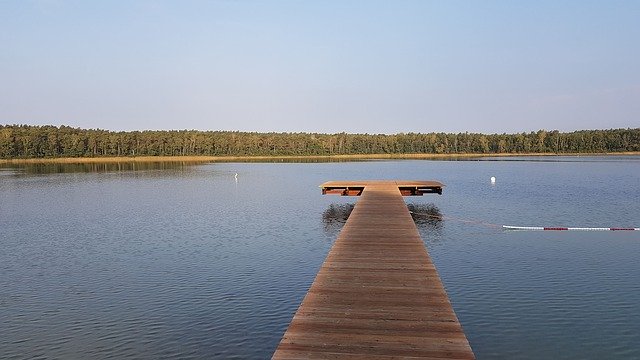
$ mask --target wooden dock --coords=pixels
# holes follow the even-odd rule
[[[437,182],[395,181],[366,181],[362,182],[329,182],[321,185],[323,193],[361,196],[291,322],[274,354],[272,359],[420,359],[475,359],[474,355],[452,307],[436,270],[431,260],[401,194],[420,195],[425,192],[441,193],[443,185]]]

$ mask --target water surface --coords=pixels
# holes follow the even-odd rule
[[[336,163],[239,163],[147,166],[142,168],[56,168],[52,171],[5,167],[0,170],[0,353],[6,358],[241,358],[268,358],[272,353],[357,198],[321,196],[317,185],[327,180],[366,179],[437,179],[447,184],[443,195],[406,198],[416,213],[441,214],[444,220],[415,219],[478,359],[640,359],[640,291],[640,232],[506,232],[489,225],[624,227],[640,225],[640,157],[554,157],[529,159],[454,161],[403,160]],[[495,186],[488,183],[491,176],[498,178]]]

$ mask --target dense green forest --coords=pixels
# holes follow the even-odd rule
[[[177,131],[142,131],[118,132],[96,129],[83,129],[61,126],[0,125],[0,158],[98,157],[103,156],[183,156],[187,155],[234,156],[282,156],[419,153],[424,154],[451,154],[474,153],[488,154],[509,153],[595,153],[640,151],[640,129],[585,130],[566,133],[542,130],[535,132],[511,134],[447,133],[353,134],[342,133],[334,134],[302,133],[265,133],[185,130]]]

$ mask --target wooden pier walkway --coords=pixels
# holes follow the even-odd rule
[[[368,181],[364,182],[329,182],[322,185],[323,193],[361,196],[291,322],[274,354],[272,359],[475,359],[474,355],[452,307],[436,270],[401,195],[420,195],[425,192],[441,193],[443,184],[434,182]]]

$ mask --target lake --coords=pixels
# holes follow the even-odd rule
[[[318,185],[327,180],[387,179],[439,180],[447,185],[442,196],[405,197],[416,213],[442,213],[442,220],[416,215],[416,222],[471,345],[478,359],[640,359],[640,231],[575,232],[547,231],[504,231],[494,225],[541,226],[640,227],[640,156],[619,157],[578,157],[490,158],[455,161],[404,160],[325,163],[230,163],[194,164],[7,166],[0,168],[0,358],[12,359],[39,358],[215,358],[262,359],[271,355],[340,230],[356,197],[322,196]]]

